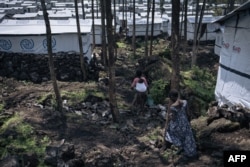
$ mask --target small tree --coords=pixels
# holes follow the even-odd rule
[[[153,0],[152,5],[152,11],[151,26],[151,33],[150,48],[150,56],[152,56],[153,44],[154,29],[154,20],[155,6],[155,0]]]
[[[101,56],[103,64],[106,69],[108,61],[107,58],[107,48],[106,44],[107,46],[106,39],[106,24],[105,19],[106,11],[105,13],[107,2],[106,4],[106,0],[104,3],[104,0],[102,0],[100,1],[101,9],[101,17],[102,29],[101,27],[102,31],[101,29],[102,34],[101,32],[102,48],[102,54]]]
[[[82,10],[82,16],[83,14],[82,19],[85,19],[85,9],[84,0],[81,0]]]
[[[41,0],[41,4],[43,12],[44,19],[46,27],[47,46],[47,47],[49,58],[49,67],[51,79],[53,84],[53,88],[55,93],[56,98],[57,106],[56,105],[58,111],[62,111],[63,107],[62,106],[62,101],[60,93],[60,91],[57,84],[55,71],[54,68],[52,52],[52,37],[51,33],[50,22],[48,17],[47,8],[46,10],[45,0]]]
[[[80,56],[80,62],[81,70],[83,74],[83,80],[86,80],[87,78],[87,74],[85,66],[83,51],[82,41],[81,32],[79,20],[78,8],[78,4],[77,0],[74,0],[75,4],[76,19],[77,29],[78,40],[79,44]]]
[[[95,39],[95,25],[94,27],[95,23],[94,10],[94,0],[91,0],[91,9],[92,13],[91,11],[92,15],[92,38],[93,36],[92,41],[93,39],[92,46],[92,52],[94,50],[96,42]]]
[[[133,0],[133,37],[132,41],[133,55],[135,58],[136,54],[136,33],[135,35],[136,31],[136,25],[135,10],[135,0]]]
[[[196,65],[197,58],[197,54],[199,46],[199,44],[201,36],[200,30],[202,23],[204,12],[205,10],[206,0],[203,0],[203,4],[201,9],[200,11],[199,22],[198,19],[198,14],[199,9],[198,9],[196,9],[197,14],[196,12],[195,25],[195,31],[193,43],[192,54],[192,67]],[[197,3],[197,8],[198,8],[199,4],[198,5],[199,0]]]
[[[107,31],[108,42],[109,64],[109,93],[110,107],[114,122],[119,122],[119,112],[117,108],[117,105],[115,93],[116,93],[115,88],[116,84],[115,83],[115,68],[114,49],[114,38],[112,24],[112,19],[111,4],[111,0],[106,0],[106,13]]]
[[[145,57],[149,56],[148,55],[148,35],[149,31],[148,33],[149,29],[149,17],[151,6],[150,4],[151,0],[147,0],[147,22],[146,27],[145,42]]]
[[[172,27],[171,42],[172,48],[171,53],[172,65],[171,84],[171,88],[179,90],[180,78],[180,66],[179,47],[179,43],[180,39],[179,30],[179,26],[180,8],[180,0],[175,0],[173,1],[172,2]]]

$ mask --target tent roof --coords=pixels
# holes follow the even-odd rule
[[[11,17],[16,18],[26,18],[37,17],[38,15],[38,13],[26,13],[22,14],[15,14]]]
[[[216,16],[208,15],[204,15],[202,21],[202,23],[212,23],[221,18],[223,16]],[[195,16],[188,16],[187,19],[189,23],[193,23],[194,25],[195,21]]]
[[[4,19],[0,25],[0,35],[35,35],[46,34],[46,28],[44,20],[14,20]],[[73,18],[68,20],[50,20],[50,22],[51,30],[52,34],[73,33],[77,33],[77,29],[76,22]],[[88,20],[84,21],[80,21],[81,27],[81,32],[84,33],[90,33],[91,31],[91,22]]]
[[[146,25],[147,23],[147,19],[145,18],[137,18],[136,20],[136,24],[139,25]],[[154,20],[154,24],[159,24],[160,23],[161,24],[163,20],[162,18],[155,17]],[[127,22],[128,25],[132,25],[133,23],[133,19],[128,19]],[[153,23],[152,22],[152,18],[149,18],[149,24]]]
[[[229,13],[220,19],[216,20],[216,22],[223,22],[229,19],[238,13],[242,11],[244,11],[250,9],[250,1],[248,1],[246,2],[239,7]]]

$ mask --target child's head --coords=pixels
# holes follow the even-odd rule
[[[142,71],[138,70],[136,72],[136,76],[139,77],[143,76],[142,75]]]
[[[139,83],[143,83],[144,81],[141,77],[138,82]]]
[[[178,91],[174,89],[172,89],[171,91],[170,89],[169,96],[170,100],[172,100],[174,102],[178,99],[179,95]]]

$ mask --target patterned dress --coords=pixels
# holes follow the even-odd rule
[[[166,130],[165,140],[166,140],[178,147],[182,148],[184,151],[185,155],[190,157],[195,156],[197,155],[195,139],[194,138],[190,123],[189,122],[187,118],[186,112],[187,102],[186,100],[183,100],[183,103],[181,107],[175,107],[171,106],[170,108],[170,112],[172,112],[172,116],[173,115]]]

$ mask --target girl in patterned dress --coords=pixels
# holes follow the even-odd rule
[[[169,96],[171,104],[169,108],[167,121],[166,124],[165,140],[180,148],[180,150],[184,151],[184,155],[188,157],[196,157],[197,155],[196,145],[193,133],[191,127],[190,123],[188,120],[186,112],[187,105],[187,101],[179,99],[179,94],[177,90],[171,90],[169,94]]]

